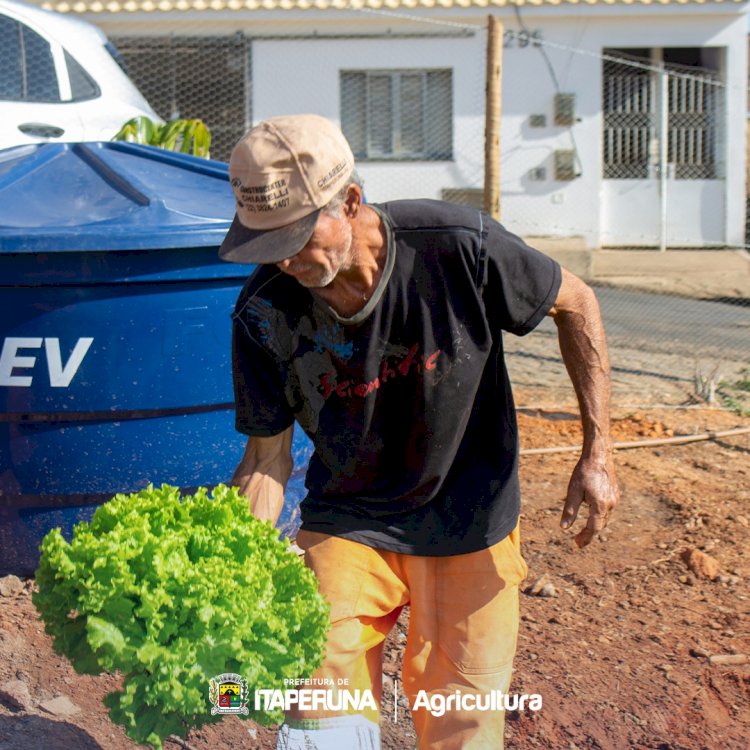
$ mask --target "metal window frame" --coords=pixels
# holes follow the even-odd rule
[[[402,68],[372,69],[348,69],[340,71],[340,76],[344,74],[360,74],[364,76],[364,103],[366,115],[365,154],[359,158],[363,161],[444,161],[429,155],[425,118],[425,114],[429,108],[427,83],[429,74],[439,72],[449,73],[452,82],[453,68]],[[407,151],[402,144],[402,121],[403,115],[400,104],[401,80],[404,75],[419,75],[421,79],[422,135],[423,147],[421,151]],[[376,77],[388,76],[391,82],[390,98],[392,115],[391,130],[391,153],[384,153],[376,150],[371,140],[372,104],[370,93],[370,79]]]

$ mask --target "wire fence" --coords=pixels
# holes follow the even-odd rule
[[[746,152],[729,101],[748,92],[727,82],[727,55],[718,47],[583,48],[555,41],[552,25],[529,26],[518,9],[505,25],[500,187],[503,223],[532,243],[551,238],[573,271],[587,270],[599,295],[612,348],[616,397],[625,402],[638,393],[673,402],[693,398],[733,398],[747,391],[750,338],[750,284],[733,283],[740,253],[746,253],[747,202],[737,211],[737,195],[744,182],[727,155]],[[353,148],[369,201],[426,196],[482,207],[484,198],[485,27],[481,24],[438,21],[406,13],[349,9],[349,16],[310,28],[304,23],[257,27],[246,13],[230,24],[216,22],[210,13],[159,12],[157,24],[124,24],[108,13],[89,14],[117,47],[130,77],[162,118],[202,118],[213,132],[212,158],[226,160],[233,144],[255,121],[282,111],[316,111],[339,121]],[[659,295],[618,287],[610,276],[594,273],[603,248],[618,248],[715,250],[707,263],[712,274],[726,265],[726,284],[700,286],[700,270],[689,298],[676,295],[685,285],[667,285]],[[538,335],[507,343],[515,381],[525,388],[558,386],[565,373],[554,347],[554,328],[543,326]],[[47,53],[34,51],[33,40],[15,36],[15,47],[3,46],[2,66],[25,48],[28,54],[20,84],[27,92],[40,85],[34,72],[53,63]],[[73,51],[67,56],[72,87],[85,88],[87,78],[77,70]],[[634,267],[632,277],[648,273]],[[665,274],[661,264],[652,275]]]
[[[248,95],[248,76],[251,60],[251,42],[242,34],[206,38],[186,29],[186,34],[170,34],[166,36],[118,36],[113,40],[125,63],[128,73],[154,109],[166,120],[182,118],[200,118],[209,126],[212,138],[212,158],[226,161],[233,146],[250,125],[250,99]]]

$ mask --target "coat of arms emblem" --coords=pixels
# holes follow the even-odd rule
[[[210,680],[209,685],[209,699],[212,705],[211,714],[240,714],[249,715],[249,710],[247,706],[248,698],[248,685],[246,680],[236,673],[224,673]]]

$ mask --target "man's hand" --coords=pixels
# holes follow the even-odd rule
[[[251,513],[262,520],[269,520],[273,525],[277,522],[283,507],[285,488],[291,473],[293,463],[291,453],[293,425],[284,431],[271,437],[249,437],[243,457],[238,466],[231,481],[249,500]]]
[[[574,469],[568,487],[567,494],[560,524],[563,529],[569,529],[575,521],[582,503],[589,504],[589,513],[586,525],[574,537],[579,549],[589,544],[598,533],[607,525],[611,513],[619,501],[620,494],[616,479],[612,458],[609,456],[601,461],[588,458],[581,458]]]

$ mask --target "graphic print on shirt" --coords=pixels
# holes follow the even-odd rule
[[[326,350],[330,351],[333,355],[342,360],[350,360],[353,354],[353,341],[346,342],[345,333],[342,325],[338,322],[334,322],[327,326],[316,330],[313,337],[316,344],[316,352],[322,352]]]
[[[320,308],[312,308],[311,316],[303,315],[295,322],[290,321],[281,311],[274,309],[269,301],[260,297],[251,297],[246,306],[246,322],[265,347],[282,360],[292,362],[296,377],[285,380],[285,394],[290,404],[294,405],[297,420],[310,434],[317,431],[320,412],[328,400],[366,399],[388,385],[412,378],[423,378],[432,383],[440,382],[453,367],[440,348],[423,351],[419,343],[404,344],[380,339],[369,355],[356,350],[356,331],[348,331],[346,326],[330,318]]]
[[[347,378],[342,379],[338,370],[333,369],[321,375],[320,386],[324,401],[334,395],[340,398],[367,397],[391,380],[407,377],[411,374],[424,375],[435,370],[441,353],[440,349],[426,354],[420,351],[420,344],[416,343],[407,349],[405,346],[388,344],[381,358],[378,374],[367,380]]]
[[[251,328],[257,330],[260,339],[260,343],[270,350],[277,358],[286,360],[291,358],[293,351],[293,344],[291,332],[287,324],[286,317],[281,311],[274,309],[270,301],[260,297],[252,296],[247,301],[245,308],[247,319],[245,327],[248,335],[252,337]],[[242,316],[238,317],[242,321]]]

